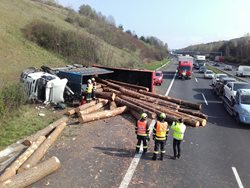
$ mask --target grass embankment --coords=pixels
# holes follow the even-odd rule
[[[223,73],[225,73],[215,67],[207,65],[205,66],[210,70],[211,70],[216,74]]]
[[[155,70],[160,67],[164,65],[164,64],[168,64],[170,62],[169,59],[165,59],[161,61],[155,61],[151,63],[145,64],[144,68],[148,70]]]

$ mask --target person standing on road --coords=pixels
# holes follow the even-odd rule
[[[159,152],[161,153],[160,160],[163,160],[165,152],[165,147],[168,134],[169,130],[168,125],[169,124],[165,121],[166,115],[165,113],[161,113],[159,116],[159,118],[154,127],[153,132],[153,138],[155,142],[154,153],[152,159],[152,160],[156,160],[159,153]],[[160,148],[160,152],[159,150]]]
[[[96,86],[97,84],[94,77],[91,79],[93,86],[92,93],[92,97],[94,101],[96,98],[96,93],[95,95],[96,91]]]
[[[88,79],[87,83],[86,92],[87,95],[86,98],[87,103],[89,103],[91,100],[92,95],[91,97],[92,94],[93,86],[91,79]]]
[[[174,155],[173,159],[180,158],[181,154],[181,150],[180,146],[182,139],[183,141],[185,131],[186,129],[186,125],[184,124],[184,120],[181,118],[176,121],[178,122],[173,122],[172,126],[171,127],[171,128],[173,132],[173,149]]]
[[[138,120],[135,128],[135,132],[137,136],[137,141],[138,139],[136,147],[136,153],[139,153],[141,142],[143,142],[143,153],[146,153],[147,151],[148,146],[147,145],[147,141],[149,141],[149,126],[147,120],[147,115],[146,113],[142,113],[141,116],[142,117]]]

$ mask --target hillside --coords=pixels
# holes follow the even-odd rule
[[[242,64],[246,64],[250,65],[250,39],[249,35],[244,37],[238,38],[227,41],[222,41],[214,42],[203,44],[194,45],[184,48],[184,50],[198,51],[203,52],[222,52],[223,56],[225,56],[225,60],[232,63]]]
[[[33,66],[38,68],[42,65],[47,65],[51,67],[61,66],[70,63],[76,63],[63,56],[63,54],[57,53],[50,49],[46,49],[38,45],[25,37],[24,31],[28,25],[35,21],[38,21],[52,25],[56,28],[66,31],[76,32],[84,36],[93,40],[96,46],[97,58],[96,56],[97,62],[88,62],[88,64],[97,63],[110,66],[131,67],[142,67],[142,64],[145,59],[154,60],[154,54],[157,49],[153,46],[151,46],[122,31],[115,27],[93,19],[84,17],[85,16],[59,6],[53,6],[36,1],[26,0],[0,0],[0,15],[1,19],[0,26],[0,66],[5,68],[0,69],[0,83],[18,81],[20,72],[27,67]],[[88,27],[82,25],[79,21],[88,20]],[[109,32],[99,29],[100,24],[104,25],[103,27],[108,29]],[[108,37],[121,37],[116,40],[109,41]],[[111,34],[108,36],[102,36],[99,32]],[[146,56],[151,53],[153,58]],[[120,41],[123,42],[118,45],[116,41]],[[74,19],[72,21],[66,20],[68,18]],[[166,49],[164,53],[166,54]]]

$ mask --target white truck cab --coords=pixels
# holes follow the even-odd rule
[[[250,66],[239,66],[236,72],[236,76],[242,77],[246,76],[250,76]]]
[[[231,102],[233,102],[234,99],[238,89],[250,89],[250,84],[245,82],[228,82],[224,87],[224,96]]]

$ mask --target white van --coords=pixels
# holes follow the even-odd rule
[[[48,103],[50,102],[55,103],[64,102],[64,97],[63,99],[64,91],[64,90],[68,81],[66,78],[62,79],[54,75],[48,73],[42,72],[31,72],[33,73],[28,72],[24,72],[21,76],[21,81],[23,84],[27,95],[29,100],[37,100],[45,102],[43,103]]]
[[[236,76],[240,76],[238,77],[242,76],[240,77],[249,76],[250,76],[250,66],[239,66],[236,72]]]

